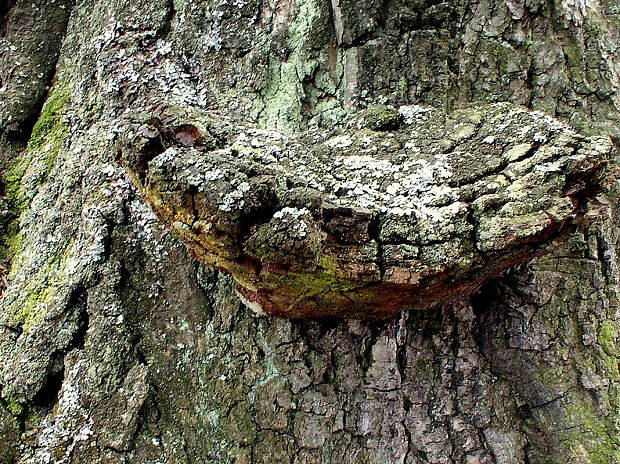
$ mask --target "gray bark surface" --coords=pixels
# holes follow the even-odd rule
[[[620,136],[620,8],[614,0],[483,0],[479,2],[408,0],[236,0],[150,0],[13,0],[0,9],[0,226],[0,463],[569,463],[620,463],[620,348],[618,344],[618,185],[615,174]],[[130,122],[147,121],[162,108],[174,108],[193,119],[212,120],[203,143],[221,148],[220,128],[234,134],[240,124],[292,136],[307,132],[348,134],[347,123],[381,105],[423,105],[447,112],[504,101],[548,114],[584,136],[612,140],[612,161],[598,183],[594,183],[570,228],[542,254],[485,283],[476,294],[420,310],[407,310],[381,323],[364,320],[291,320],[256,315],[238,300],[233,279],[192,259],[182,241],[157,218],[120,161],[126,151]],[[195,133],[187,127],[175,137],[191,144]]]

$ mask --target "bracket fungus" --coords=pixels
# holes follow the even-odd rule
[[[550,116],[504,102],[446,113],[436,108],[412,106],[359,113],[344,129],[310,130],[294,136],[235,124],[222,118],[207,118],[164,109],[141,120],[133,120],[120,158],[160,219],[166,222],[200,262],[231,273],[243,300],[257,312],[289,318],[325,317],[382,319],[408,308],[424,308],[434,303],[462,297],[478,289],[483,282],[528,259],[571,228],[597,192],[612,145],[607,137],[583,137]]]

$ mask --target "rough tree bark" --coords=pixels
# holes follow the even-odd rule
[[[620,8],[615,0],[450,0],[207,0],[13,0],[0,7],[0,223],[2,227],[0,275],[0,462],[5,463],[263,463],[620,463],[620,366],[618,286],[618,189],[613,161],[595,192],[583,187],[589,201],[546,253],[487,282],[476,293],[422,310],[406,310],[386,321],[344,320],[295,321],[256,315],[239,301],[232,279],[195,261],[180,240],[153,215],[122,163],[135,120],[150,121],[164,110],[214,122],[199,135],[214,149],[224,145],[221,133],[238,133],[240,125],[292,135],[307,131],[347,134],[347,123],[362,111],[424,104],[448,112],[474,105],[506,101],[549,114],[585,136],[610,137],[615,161],[620,140]],[[194,124],[174,134],[178,143],[195,142]]]

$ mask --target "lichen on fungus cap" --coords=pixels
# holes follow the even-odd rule
[[[382,319],[407,308],[422,308],[472,293],[486,280],[529,258],[569,229],[584,212],[589,199],[596,195],[601,175],[612,150],[609,138],[584,138],[548,115],[503,103],[446,113],[430,107],[375,108],[355,116],[345,128],[286,135],[270,130],[249,127],[211,115],[184,114],[178,107],[133,120],[123,150],[122,160],[157,215],[170,226],[199,261],[232,274],[241,298],[255,311],[288,318],[336,317]]]

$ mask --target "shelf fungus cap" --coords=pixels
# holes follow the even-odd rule
[[[419,308],[463,297],[479,288],[484,281],[529,258],[572,228],[596,193],[613,146],[606,137],[584,137],[547,115],[503,102],[446,113],[430,107],[379,108],[382,114],[362,113],[341,130],[311,130],[291,137],[271,130],[248,127],[211,116],[158,114],[131,124],[121,159],[158,217],[171,227],[197,260],[233,275],[241,298],[257,312],[289,318],[329,317],[383,319],[404,309]]]

